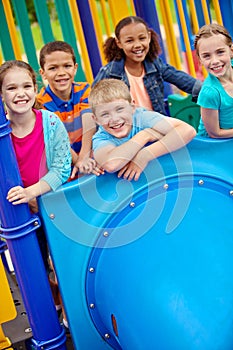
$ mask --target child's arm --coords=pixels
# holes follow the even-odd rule
[[[164,135],[156,142],[154,142],[150,145],[140,150],[135,156],[132,161],[127,164],[119,171],[118,176],[119,177],[123,176],[125,179],[132,180],[132,179],[137,180],[144,169],[151,160],[176,150],[184,146],[196,136],[196,132],[194,128],[188,124],[180,120],[168,117],[162,120],[154,126],[154,129],[162,135]]]
[[[13,204],[14,205],[25,203],[27,203],[31,200],[51,190],[51,188],[48,183],[42,180],[40,180],[40,181],[26,188],[24,188],[20,186],[16,186],[12,188],[8,191],[7,198],[7,200]]]
[[[143,130],[139,132],[128,141],[119,146],[110,145],[100,148],[95,151],[94,156],[96,160],[105,171],[109,172],[114,172],[119,170],[123,167],[134,158],[137,153],[149,142],[157,140],[161,137],[160,133],[148,128]]]
[[[81,173],[88,174],[92,173],[98,176],[99,175],[103,173],[102,169],[101,169],[91,155],[92,151],[92,137],[96,131],[96,125],[92,117],[92,113],[85,113],[82,117],[82,126],[83,130],[82,141],[82,146],[79,155],[76,154],[76,158],[72,156],[72,160],[73,162],[74,168],[71,175],[71,178],[74,178],[78,170]]]
[[[229,138],[233,137],[233,128],[229,129],[221,129],[219,126],[219,114],[218,110],[203,108],[201,108],[201,114],[204,125],[208,134],[211,138]]]

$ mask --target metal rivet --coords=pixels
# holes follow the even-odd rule
[[[130,205],[131,208],[135,207],[135,202],[131,202]]]
[[[51,220],[52,218],[52,221],[55,217],[55,214],[51,213],[49,216]]]
[[[92,309],[96,308],[95,307],[95,304],[93,303],[92,303],[88,306]]]
[[[31,333],[32,332],[32,328],[28,327],[30,328],[27,328],[23,331],[26,333]]]
[[[204,179],[203,181],[202,179],[198,181],[199,186],[200,185],[203,185],[204,183]]]
[[[106,230],[103,234],[104,237],[108,237],[109,235],[109,234]]]
[[[233,196],[233,190],[231,190],[230,193],[231,196]]]
[[[166,190],[168,189],[169,185],[168,184],[164,184],[163,188]]]
[[[93,273],[95,270],[92,266],[90,269],[89,267],[89,272]]]
[[[38,220],[37,222],[36,220],[34,223],[34,226],[38,226],[39,224]]]
[[[110,334],[107,333],[103,336],[107,339],[111,338],[110,337]]]

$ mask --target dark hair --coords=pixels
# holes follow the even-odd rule
[[[153,29],[149,28],[147,24],[141,17],[135,16],[128,16],[119,21],[115,28],[115,36],[119,41],[120,39],[120,32],[122,28],[132,23],[141,23],[145,26],[147,31],[151,33],[151,39],[147,56],[151,61],[156,58],[161,51],[161,48],[159,42],[159,38],[157,34]],[[108,37],[110,38],[107,38],[103,46],[104,52],[105,57],[108,63],[109,62],[115,60],[119,60],[125,57],[124,51],[117,46],[115,38],[112,37]]]
[[[194,44],[194,46],[196,50],[196,53],[199,57],[199,40],[202,38],[208,38],[214,35],[221,35],[225,36],[226,40],[226,45],[230,46],[231,48],[232,43],[232,39],[230,34],[226,28],[219,24],[214,23],[210,24],[207,24],[201,27],[195,37]]]
[[[70,46],[67,42],[61,41],[52,41],[54,42],[50,42],[44,45],[40,51],[39,58],[40,67],[43,69],[44,68],[45,60],[46,60],[45,56],[57,51],[60,51],[65,52],[71,54],[72,58],[74,64],[76,64],[76,59],[74,51],[71,45]]]
[[[0,67],[0,94],[2,94],[2,87],[3,81],[5,77],[9,70],[16,68],[22,69],[26,70],[29,74],[32,80],[32,81],[35,88],[37,84],[36,74],[32,67],[27,63],[23,61],[19,60],[8,60],[10,61],[5,61]],[[35,99],[35,104],[34,102],[33,108],[39,109],[42,107],[40,103]]]

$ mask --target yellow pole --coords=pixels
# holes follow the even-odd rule
[[[104,57],[103,50],[103,36],[99,19],[99,16],[96,3],[96,0],[89,0],[90,7],[94,24],[97,40],[100,54],[102,61],[103,64],[106,64],[106,61]]]
[[[199,26],[196,12],[196,8],[194,2],[194,0],[190,0],[189,2],[190,8],[190,12],[192,20],[193,26],[194,35],[195,33],[196,35],[199,29]],[[207,72],[203,66],[201,68],[204,79],[205,78],[207,77]]]
[[[194,33],[195,35],[198,32],[199,28],[199,26],[197,16],[196,9],[195,5],[194,0],[190,0],[189,2],[190,10],[190,14],[192,21]]]
[[[125,0],[118,0],[117,2],[114,0],[108,0],[109,4],[110,10],[112,17],[114,28],[116,25],[121,19],[130,15],[129,10],[127,4]]]
[[[206,0],[201,0],[201,1],[203,12],[205,23],[208,24],[210,23],[209,12],[208,14],[208,9],[207,5]]]
[[[77,7],[76,1],[74,0],[69,0],[69,4],[72,16],[74,28],[76,35],[77,38],[80,46],[81,54],[85,69],[85,73],[87,80],[90,84],[93,82],[93,75],[89,58],[88,52],[87,50],[85,41],[83,31],[79,14]]]
[[[134,15],[135,17],[136,13],[133,0],[130,0],[130,4],[133,17]]]
[[[6,19],[8,26],[9,32],[11,39],[12,44],[14,53],[17,60],[22,60],[22,57],[18,40],[17,39],[17,33],[15,25],[14,20],[11,9],[11,6],[9,0],[2,0],[3,5],[5,14],[6,15]]]
[[[180,57],[176,40],[173,24],[170,8],[170,6],[168,0],[160,0],[160,8],[164,24],[165,33],[166,33],[167,48],[169,55],[171,65],[175,66],[177,69],[181,69],[181,64]]]
[[[218,24],[219,24],[223,25],[223,21],[222,19],[221,12],[219,4],[219,1],[217,0],[213,0],[213,6],[215,11],[216,17]]]
[[[105,26],[107,37],[110,37],[112,35],[110,25],[108,18],[108,16],[106,6],[106,1],[104,0],[100,0],[100,2],[103,18]]]
[[[186,23],[183,9],[181,0],[176,0],[177,7],[180,19],[181,26],[183,34],[185,47],[186,49],[187,59],[189,67],[190,73],[193,77],[196,77],[196,74],[193,59],[188,33]]]

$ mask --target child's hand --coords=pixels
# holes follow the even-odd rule
[[[20,186],[15,186],[9,190],[7,196],[7,200],[13,204],[14,205],[22,204],[23,203],[27,203],[33,198],[30,194],[30,191]]]
[[[118,173],[118,177],[122,177],[130,181],[134,179],[136,181],[138,180],[142,172],[145,168],[150,160],[148,151],[147,151],[145,147],[144,149],[140,150],[134,158],[121,169]]]
[[[99,166],[93,158],[88,157],[81,160],[80,158],[74,165],[74,167],[71,176],[73,179],[78,171],[81,173],[86,174],[91,174],[91,173],[98,176],[102,174],[104,174],[104,170]]]

